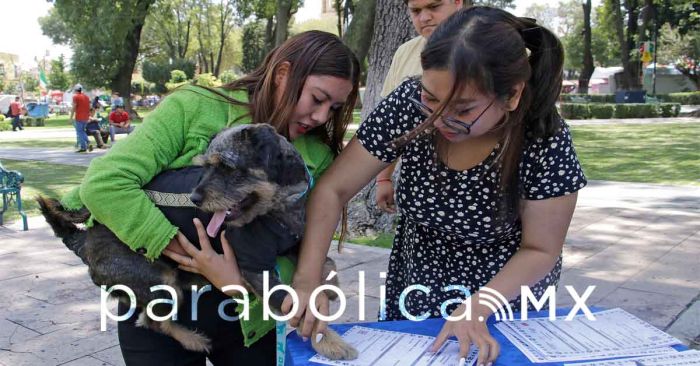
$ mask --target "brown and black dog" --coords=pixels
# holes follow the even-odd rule
[[[193,243],[197,243],[197,233],[192,221],[195,216],[206,224],[213,248],[222,254],[218,232],[225,225],[227,240],[233,248],[247,289],[262,299],[263,287],[263,271],[269,271],[269,289],[281,283],[274,271],[277,256],[287,256],[295,261],[304,226],[306,194],[310,188],[310,175],[301,156],[292,145],[269,125],[260,124],[236,127],[224,130],[213,138],[206,153],[196,159],[197,166],[163,172],[145,186],[144,190],[170,221]],[[37,197],[42,213],[58,237],[88,265],[91,278],[97,286],[125,285],[133,291],[140,309],[145,309],[150,302],[160,298],[150,290],[152,286],[167,285],[176,290],[180,300],[183,291],[189,291],[192,285],[203,286],[209,283],[199,275],[179,270],[176,263],[163,256],[151,262],[119,240],[107,227],[97,222],[87,230],[80,229],[75,224],[86,222],[90,215],[89,210],[65,211],[57,200]],[[205,352],[210,350],[211,342],[208,337],[173,321],[153,321],[142,310],[138,324],[171,336],[189,350]],[[312,345],[317,352],[331,359],[355,359],[358,352],[329,327],[320,342],[312,341]],[[270,298],[270,308],[279,315],[285,294],[277,291]],[[329,257],[324,268],[326,274],[335,269],[335,265]],[[130,304],[131,299],[124,293],[116,296],[122,301]],[[158,307],[154,307],[154,313],[160,316],[170,313],[158,314]]]

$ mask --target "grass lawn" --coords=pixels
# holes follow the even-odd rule
[[[73,138],[74,139],[61,139],[51,140],[47,139],[27,140],[17,140],[3,141],[2,144],[3,147],[15,147],[38,148],[74,148],[77,139]],[[90,143],[95,144],[94,139],[90,136]]]
[[[24,211],[30,216],[40,215],[38,206],[33,200],[36,195],[40,194],[50,197],[59,198],[64,194],[79,184],[86,170],[84,167],[54,164],[32,161],[20,161],[3,159],[2,163],[5,168],[9,170],[17,170],[21,172],[25,179],[21,192],[22,194]],[[4,215],[5,222],[13,222],[20,218],[14,203]]]
[[[700,123],[676,123],[671,124],[607,125],[601,126],[583,125],[571,127],[576,150],[588,180],[603,180],[629,182],[670,184],[681,185],[700,185],[700,150],[697,145],[700,138]]]
[[[603,180],[646,183],[656,183],[680,185],[700,185],[700,150],[697,142],[700,138],[700,123],[673,123],[671,124],[587,125],[572,126],[575,147],[585,172],[589,180]],[[21,171],[25,176],[26,182],[23,190],[28,214],[38,214],[36,207],[30,198],[39,193],[57,197],[79,183],[86,168],[35,162],[4,160],[2,161],[6,168]],[[25,147],[44,147],[49,148],[72,147],[74,140],[41,140],[3,141],[2,146]],[[357,243],[390,248],[392,238],[389,234],[375,238],[359,238],[352,241]],[[12,208],[5,217],[9,221],[17,218]],[[355,131],[350,131],[347,136],[353,135]]]

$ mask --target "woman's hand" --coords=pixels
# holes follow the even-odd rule
[[[224,254],[219,254],[213,250],[209,241],[205,228],[199,219],[194,219],[193,221],[197,230],[201,250],[196,248],[182,233],[178,232],[177,237],[178,241],[185,253],[184,255],[176,252],[168,247],[162,253],[167,256],[179,264],[179,268],[190,272],[200,274],[209,280],[217,289],[221,289],[225,286],[230,285],[242,285],[241,274],[233,250],[225,237],[225,231],[221,232],[221,241]]]
[[[164,253],[167,251],[185,256],[189,255],[185,251],[182,245],[179,240],[181,234],[178,230],[178,232],[175,237],[172,238],[169,243],[166,247],[163,252]]]
[[[496,340],[491,336],[486,323],[486,319],[491,315],[491,310],[478,304],[476,300],[479,297],[476,294],[468,299],[471,303],[472,315],[471,320],[465,320],[447,321],[441,330],[434,343],[431,350],[433,352],[437,352],[443,344],[449,337],[454,336],[458,339],[460,348],[459,353],[460,361],[460,365],[464,365],[464,360],[468,356],[470,347],[472,343],[478,347],[479,351],[476,366],[487,366],[492,364],[496,359],[500,351],[500,347]],[[466,305],[462,304],[452,312],[451,316],[463,318],[464,313],[467,309]],[[479,317],[482,317],[483,321],[479,321]]]
[[[396,213],[394,198],[394,192],[393,185],[391,180],[382,180],[377,182],[376,195],[376,203],[379,209],[385,212],[390,213]]]
[[[292,285],[299,298],[299,306],[294,316],[290,319],[289,324],[293,327],[298,328],[300,334],[305,341],[312,336],[316,337],[324,332],[327,326],[326,322],[317,319],[311,311],[311,307],[309,306],[311,293],[321,284],[314,281],[307,281],[299,278],[295,278]],[[316,297],[316,308],[320,314],[329,315],[329,300],[324,292],[320,292]],[[291,295],[287,295],[282,305],[282,310],[286,315],[292,310],[293,302]]]

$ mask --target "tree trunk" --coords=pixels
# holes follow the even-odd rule
[[[633,57],[631,52],[636,49],[635,37],[638,28],[637,23],[638,18],[637,14],[638,8],[638,2],[635,0],[625,0],[625,7],[627,11],[627,33],[623,28],[623,23],[624,19],[622,13],[620,0],[612,0],[617,37],[621,48],[621,60],[623,68],[623,72],[621,80],[622,89],[627,90],[641,90],[640,73],[640,62],[638,57]]]
[[[592,7],[591,0],[588,0],[582,5],[584,14],[584,37],[583,68],[579,80],[578,93],[584,94],[588,94],[589,82],[594,70],[592,51],[591,21],[591,9]]]
[[[355,6],[352,19],[344,36],[343,40],[357,56],[362,64],[368,53],[371,43],[374,26],[376,4],[376,0],[360,0]]]
[[[369,66],[366,87],[363,98],[362,119],[366,118],[381,99],[380,93],[394,54],[398,47],[416,34],[405,7],[401,2],[394,0],[377,0],[372,41],[369,50],[369,57],[368,62]]]
[[[342,0],[334,0],[334,6],[337,17],[337,22],[336,24],[338,35],[341,39],[343,36],[343,16],[341,8],[341,4]],[[351,0],[347,0],[345,1],[349,1]]]
[[[276,20],[275,39],[275,47],[280,46],[288,37],[288,26],[290,18],[291,18],[292,0],[277,0]]]
[[[363,121],[379,102],[384,79],[387,73],[396,49],[416,34],[411,23],[405,6],[402,1],[390,0],[377,0],[372,41],[369,50],[369,67],[362,111]],[[376,184],[370,184],[361,190],[351,201],[348,205],[348,224],[350,236],[363,236],[392,231],[393,227],[394,215],[386,214],[377,209],[375,202],[375,192]]]
[[[275,47],[274,39],[276,31],[275,30],[275,23],[273,18],[267,18],[266,20],[265,39],[266,49],[265,54],[266,54]]]
[[[124,57],[122,62],[115,76],[111,81],[110,85],[112,90],[120,93],[124,100],[125,104],[125,109],[129,111],[130,115],[135,114],[131,106],[131,82],[138,54],[141,34],[149,7],[153,4],[155,0],[141,0],[137,2],[134,20],[133,18],[134,27],[127,33],[125,38],[124,47],[127,57]]]

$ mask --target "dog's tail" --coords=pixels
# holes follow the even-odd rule
[[[86,222],[90,215],[89,211],[85,208],[75,211],[70,211],[65,209],[58,200],[37,195],[36,200],[40,207],[41,212],[57,237],[61,238],[66,247],[75,253],[85,263],[87,263],[84,251],[86,236],[86,231],[77,227],[75,223],[82,223]]]

